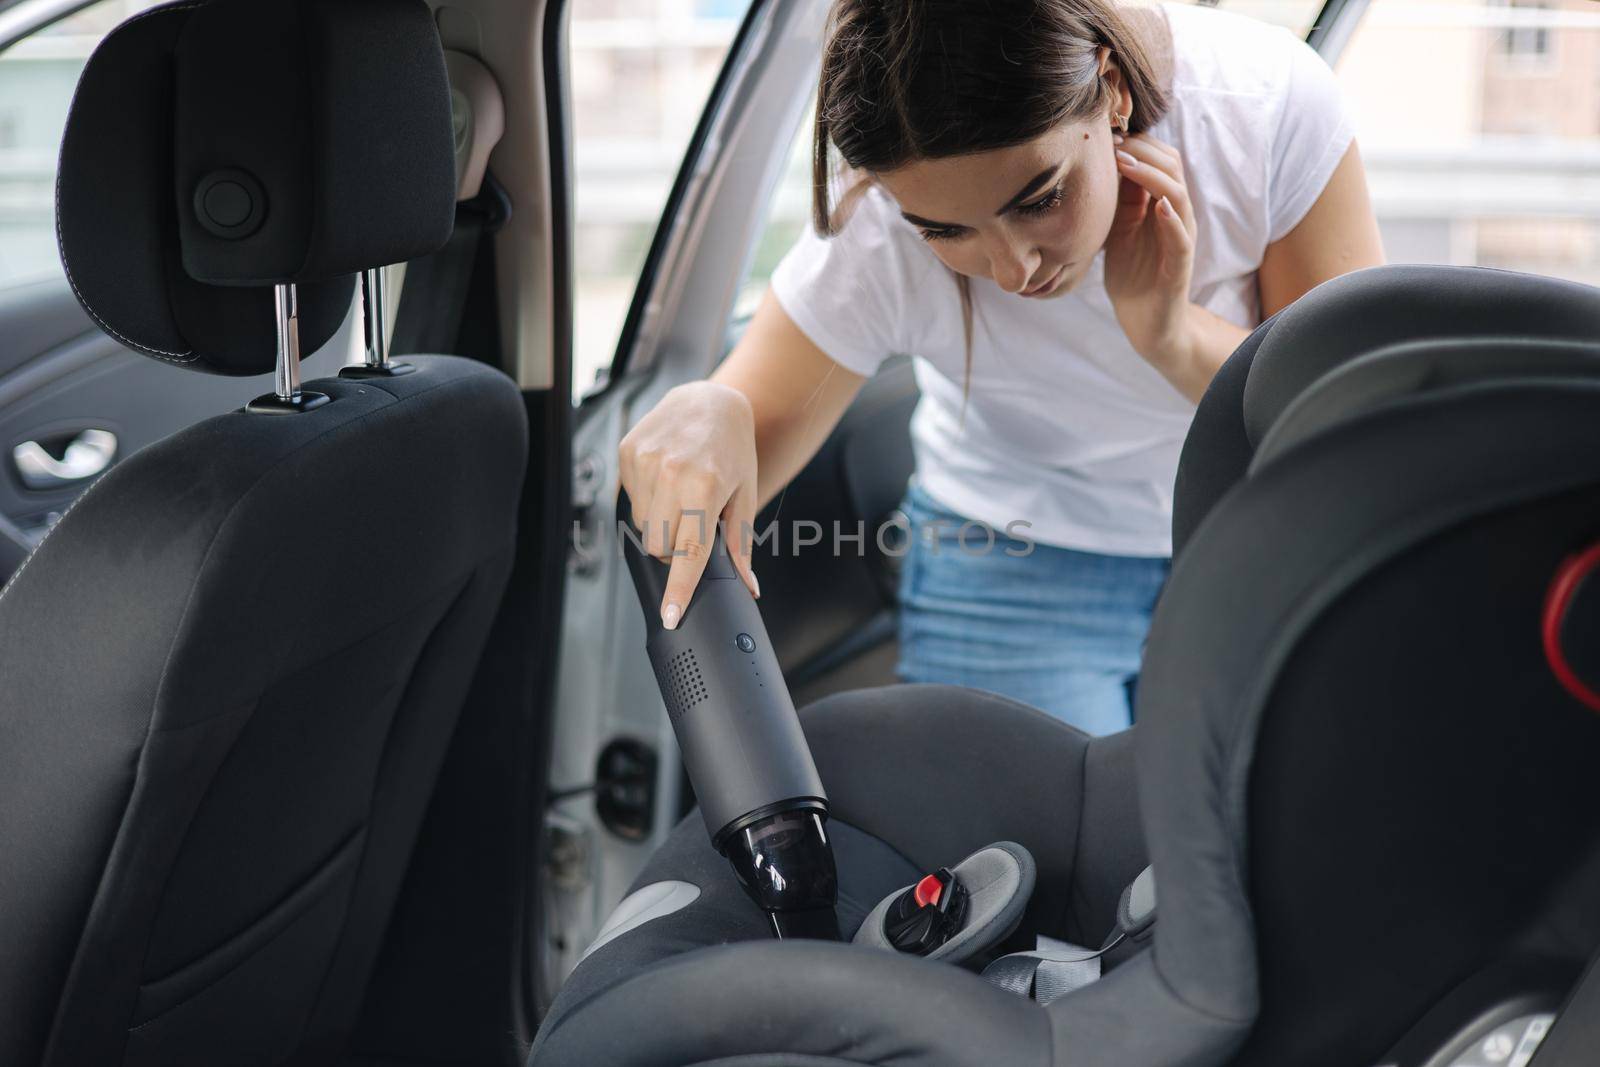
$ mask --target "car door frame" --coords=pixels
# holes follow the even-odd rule
[[[8,0],[0,3],[0,52],[40,29],[93,4],[97,0]]]
[[[623,837],[606,829],[596,807],[599,754],[614,739],[638,742],[660,768],[678,768],[678,753],[653,674],[642,654],[644,629],[615,535],[616,444],[633,420],[674,384],[703,376],[720,355],[736,292],[790,144],[787,137],[775,153],[733,151],[764,125],[794,130],[811,95],[824,0],[752,0],[708,99],[679,169],[635,290],[611,371],[581,399],[574,432],[573,509],[552,750],[552,803],[547,813],[543,937],[537,947],[542,989],[553,992],[650,852],[662,841],[682,808],[683,788],[679,773],[653,773],[649,779],[650,830],[641,837]],[[691,266],[710,249],[737,247],[742,254],[729,270],[697,272]],[[812,14],[812,28],[793,38],[790,31]],[[584,635],[606,634],[599,643]]]

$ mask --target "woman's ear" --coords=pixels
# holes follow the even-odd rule
[[[1131,119],[1132,107],[1131,94],[1116,62],[1110,58],[1109,49],[1101,47],[1100,75],[1110,91],[1108,105],[1108,120],[1111,125],[1125,131],[1127,121]]]

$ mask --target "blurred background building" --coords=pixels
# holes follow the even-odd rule
[[[1592,0],[1373,0],[1336,66],[1354,113],[1389,259],[1509,267],[1600,284],[1600,4]],[[682,155],[749,0],[571,0],[570,46],[576,200],[577,346],[573,388],[581,394],[610,361],[634,285]],[[0,287],[58,269],[51,213],[56,148],[77,73],[99,36],[150,0],[104,0],[0,54]],[[800,130],[739,304],[748,313],[772,268],[808,218],[810,177],[805,132]],[[1221,0],[1221,6],[1306,32],[1321,0]]]

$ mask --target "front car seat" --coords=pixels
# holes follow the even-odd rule
[[[1392,336],[1350,352],[1297,395],[1268,391],[1248,412],[1265,430],[1179,554],[1149,637],[1133,731],[1092,741],[999,698],[941,687],[892,687],[830,698],[801,715],[830,798],[845,936],[862,914],[851,883],[872,895],[999,837],[1046,850],[1025,931],[1095,945],[1113,922],[1104,887],[1133,874],[1147,849],[1161,899],[1153,946],[1047,1006],[1003,991],[961,968],[857,945],[770,941],[692,817],[653,859],[640,883],[685,882],[701,890],[688,904],[610,936],[579,965],[542,1025],[532,1064],[686,1065],[716,1062],[1071,1065],[1075,1067],[1330,1067],[1379,1062],[1421,1019],[1491,973],[1531,965],[1573,983],[1600,942],[1600,813],[1591,790],[1600,755],[1600,579],[1600,346],[1593,337],[1518,336],[1511,327],[1483,347],[1456,334]],[[1362,322],[1368,296],[1415,277],[1398,267],[1312,292],[1296,312],[1327,322]],[[1490,271],[1432,274],[1432,285],[1461,274],[1513,322],[1520,293],[1597,303],[1595,291]],[[1287,371],[1298,346],[1261,344],[1252,375]],[[1205,401],[1239,418],[1239,396],[1217,389]]]
[[[295,403],[268,403],[211,418],[128,457],[87,490],[0,596],[0,1062],[8,1064],[261,1064],[328,1060],[352,1029],[417,831],[510,570],[528,439],[517,387],[488,365],[452,356],[408,356],[409,375],[311,381]],[[114,29],[88,62],[71,109],[62,150],[57,208],[63,260],[81,302],[103,329],[144,353],[187,370],[245,375],[293,367],[293,332],[276,330],[275,299],[298,305],[299,341],[311,352],[332,335],[352,306],[352,272],[429,253],[450,234],[455,182],[448,90],[437,34],[421,0],[218,1],[160,6]]]

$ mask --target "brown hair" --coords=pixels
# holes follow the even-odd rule
[[[1087,120],[1110,109],[1113,89],[1099,73],[1100,48],[1106,48],[1125,80],[1133,104],[1128,128],[1141,133],[1160,119],[1168,107],[1168,94],[1157,78],[1151,56],[1113,0],[833,0],[822,60],[813,143],[813,222],[820,236],[837,234],[873,175],[914,162],[1001,149],[1030,141],[1065,122]],[[957,275],[967,347],[966,385],[970,385],[973,314],[969,278]],[[851,183],[836,206],[830,203],[833,176],[830,145],[837,150],[846,169],[865,175]]]

